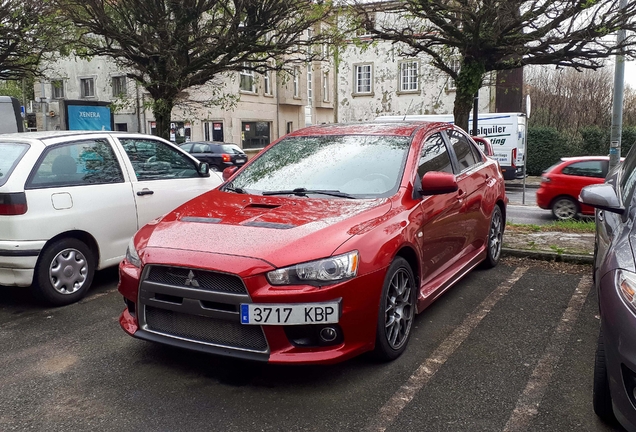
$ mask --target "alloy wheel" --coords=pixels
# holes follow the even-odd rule
[[[414,307],[411,292],[413,288],[411,284],[409,275],[405,269],[401,268],[394,273],[391,279],[387,293],[385,313],[385,331],[386,339],[390,346],[396,350],[401,348],[405,344],[408,339],[414,315]]]
[[[494,261],[498,260],[501,253],[503,233],[503,219],[502,215],[500,211],[493,212],[493,217],[491,223],[489,235],[488,244],[490,255]]]

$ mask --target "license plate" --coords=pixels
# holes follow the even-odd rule
[[[235,162],[238,163],[244,163],[245,161],[245,159],[236,159]]]
[[[316,324],[323,324],[338,323],[340,314],[339,302],[328,302],[326,303],[290,304],[241,304],[241,323],[248,325],[293,325]]]

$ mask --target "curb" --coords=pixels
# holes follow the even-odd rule
[[[509,256],[535,259],[540,260],[560,262],[576,264],[593,264],[594,256],[571,254],[559,254],[554,252],[544,251],[525,250],[521,249],[502,248],[502,254]]]

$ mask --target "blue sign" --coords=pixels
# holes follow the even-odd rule
[[[109,107],[103,106],[67,105],[68,121],[69,130],[96,130],[111,131],[111,112]]]

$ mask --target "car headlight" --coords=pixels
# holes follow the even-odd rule
[[[617,286],[624,300],[636,311],[636,274],[623,270],[619,270],[616,272],[615,281]]]
[[[125,257],[127,261],[136,267],[139,268],[141,267],[141,261],[138,254],[134,244],[134,236],[130,241],[127,248]]]
[[[353,251],[345,254],[314,261],[299,264],[292,266],[271,271],[267,273],[267,278],[272,285],[297,285],[302,284],[320,286],[332,284],[356,276],[359,260],[358,251]]]

